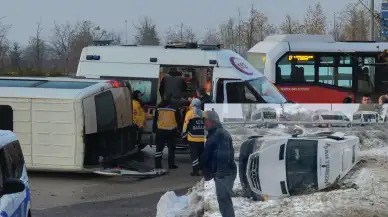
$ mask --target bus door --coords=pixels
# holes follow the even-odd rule
[[[355,93],[357,93],[356,98],[356,102],[360,102],[363,94],[367,93],[371,94],[372,99],[373,101],[377,100],[378,96],[381,95],[381,88],[380,81],[376,80],[380,77],[375,74],[379,74],[376,70],[376,61],[377,53],[365,53],[357,52],[354,58],[356,60],[356,64],[354,70],[354,78],[355,76],[354,83],[356,88]]]

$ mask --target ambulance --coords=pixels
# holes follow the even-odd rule
[[[161,99],[159,92],[159,88],[160,82],[164,75],[173,70],[177,70],[181,72],[187,83],[188,89],[182,94],[187,98],[193,95],[198,86],[206,87],[208,93],[212,98],[214,103],[271,103],[276,104],[287,103],[286,99],[271,82],[270,83],[262,73],[258,71],[239,55],[233,51],[221,49],[221,45],[202,45],[195,43],[172,43],[165,46],[95,46],[85,47],[81,54],[76,75],[88,78],[111,79],[128,81],[133,89],[141,91],[142,95],[141,99],[147,112],[153,113],[157,104]],[[151,130],[152,123],[147,123],[146,132]]]

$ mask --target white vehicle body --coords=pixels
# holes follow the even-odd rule
[[[363,124],[374,123],[378,123],[382,122],[378,113],[373,111],[358,111],[354,113],[353,114],[353,124]]]
[[[270,199],[274,199],[294,195],[311,191],[317,191],[329,187],[347,174],[356,164],[359,160],[359,138],[355,136],[347,136],[341,135],[331,138],[328,136],[316,136],[295,138],[290,136],[278,137],[264,137],[257,140],[260,145],[256,146],[255,152],[249,156],[246,175],[248,179],[249,185],[253,192],[266,196]]]
[[[312,116],[312,120],[316,126],[321,127],[326,127],[330,126],[337,127],[347,127],[351,125],[351,121],[349,119],[344,113],[337,111],[325,111],[323,112],[316,113]]]
[[[125,133],[132,125],[132,102],[130,89],[126,87],[118,87],[110,81],[63,78],[24,78],[0,77],[0,117],[2,121],[0,128],[13,131],[19,139],[24,153],[26,165],[29,170],[68,171],[88,171],[99,166],[102,160],[121,154],[120,148],[124,145],[129,148],[131,144],[119,144],[121,136],[115,134]],[[110,141],[109,146],[102,157],[102,148],[97,154],[97,150],[104,146],[104,141]]]
[[[208,92],[216,103],[240,103],[247,101],[254,103],[281,103],[286,101],[276,88],[266,79],[262,73],[258,71],[239,55],[231,50],[213,49],[169,48],[154,46],[91,46],[83,49],[80,59],[77,71],[77,76],[83,76],[87,78],[112,78],[125,80],[131,82],[132,89],[140,89],[143,94],[142,99],[147,106],[154,107],[161,98],[158,89],[160,81],[170,68],[189,68],[195,71],[198,84],[207,87]],[[192,79],[192,73],[184,77]],[[186,69],[182,69],[184,75]],[[234,91],[237,87],[238,91]]]
[[[27,173],[22,152],[19,141],[17,139],[15,134],[9,131],[0,130],[0,176],[1,174],[0,187],[2,192],[0,196],[0,216],[5,217],[17,216],[24,217],[31,217],[30,207],[31,209],[31,203],[29,179]],[[9,186],[10,179],[13,179],[13,188],[15,188],[15,183],[20,187],[19,191],[15,191],[11,192],[10,189],[7,189]]]

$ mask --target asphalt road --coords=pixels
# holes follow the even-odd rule
[[[177,170],[170,171],[167,175],[155,178],[142,180],[125,177],[107,177],[95,175],[68,174],[58,173],[29,173],[31,186],[32,204],[32,215],[35,217],[90,217],[119,217],[123,216],[130,217],[140,216],[145,217],[152,216],[156,216],[156,207],[160,197],[168,190],[172,190],[176,191],[180,194],[185,194],[189,188],[195,185],[199,178],[194,178],[189,175],[191,168],[190,160],[188,155],[177,155],[177,163],[179,167]],[[153,160],[151,156],[144,161],[148,164],[152,164]],[[168,154],[163,154],[164,162],[163,166],[167,166],[166,159]],[[152,156],[153,150],[147,149],[146,154]]]

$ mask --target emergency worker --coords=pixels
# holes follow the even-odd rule
[[[174,141],[176,137],[177,129],[177,120],[180,120],[179,115],[179,111],[172,106],[171,99],[171,95],[163,97],[165,98],[158,104],[157,109],[154,116],[153,123],[153,131],[156,135],[155,142],[156,142],[155,165],[155,169],[162,169],[162,157],[164,148],[167,143],[168,149],[168,169],[176,169],[179,167],[175,163],[175,143]]]
[[[201,110],[201,102],[197,97],[191,101],[191,105],[192,109],[187,112],[185,116],[183,128],[182,133],[182,137],[186,139],[189,143],[191,160],[192,162],[192,172],[189,174],[192,176],[200,176],[199,172],[202,168],[203,164],[202,159],[202,155],[204,151],[205,132],[204,131],[204,111]]]
[[[137,129],[136,138],[136,143],[139,147],[140,146],[141,138],[144,128],[146,124],[146,119],[151,119],[152,117],[152,115],[144,112],[143,105],[143,104],[140,98],[141,98],[141,92],[137,90],[135,90],[132,95],[133,101],[132,99],[133,115],[133,121]]]

